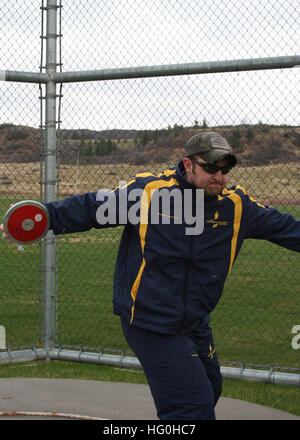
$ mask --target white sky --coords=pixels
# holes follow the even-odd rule
[[[297,0],[87,0],[62,0],[62,51],[63,71],[70,71],[224,60],[280,56],[299,54],[299,18],[300,4]],[[206,75],[68,84],[63,85],[62,114],[62,128],[89,128],[93,129],[122,128],[136,129],[164,127],[175,124],[192,125],[195,119],[201,121],[205,117],[210,125],[225,124],[238,124],[242,121],[254,123],[260,121],[276,124],[298,124],[298,69]],[[19,0],[12,2],[0,0],[0,70],[38,71],[40,63],[40,1]],[[38,85],[0,82],[0,123],[9,122],[37,126],[39,122]]]

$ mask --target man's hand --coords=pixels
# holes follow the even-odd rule
[[[11,241],[8,236],[5,232],[4,226],[2,223],[0,226],[0,231],[2,231],[2,238],[4,239],[8,239],[6,240]]]
[[[0,231],[2,231],[2,238],[8,241],[8,242],[12,242],[12,241],[7,234],[6,235],[5,229],[3,224],[0,224]],[[19,245],[16,243],[14,243],[14,247],[20,251],[23,251],[24,249],[23,245]]]
[[[2,233],[2,238],[6,240],[11,243],[12,241],[9,237],[7,233],[6,234],[5,229],[3,224],[4,223],[0,224],[0,230]],[[19,244],[14,243],[14,247],[19,250],[24,250],[23,246],[21,245],[17,245]],[[10,207],[14,206],[12,205],[14,204],[10,204]]]

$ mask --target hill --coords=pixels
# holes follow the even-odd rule
[[[150,163],[175,163],[182,157],[185,141],[194,133],[198,132],[200,127],[184,127],[176,125],[160,130],[105,130],[99,131],[83,129],[69,130],[61,129],[59,142],[60,162],[67,164],[81,163],[92,164],[105,164],[126,163],[134,165],[144,165]],[[300,128],[289,126],[274,126],[262,124],[252,125],[210,127],[206,129],[216,131],[227,139],[238,157],[240,166],[256,166],[300,161]],[[5,163],[16,163],[39,162],[42,154],[40,146],[44,144],[44,132],[39,129],[26,126],[7,124],[0,124],[0,162]]]

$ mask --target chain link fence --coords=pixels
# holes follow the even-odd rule
[[[221,71],[204,74],[169,74],[167,67],[185,64],[238,60],[268,59],[296,56],[298,48],[299,3],[293,0],[243,1],[220,0],[214,1],[143,1],[122,0],[118,2],[65,0],[57,3],[57,72],[114,71],[115,79],[69,82],[64,81],[56,87],[57,182],[56,189],[58,200],[72,194],[114,187],[141,171],[157,173],[176,164],[182,157],[185,141],[195,131],[209,128],[222,134],[230,142],[239,161],[230,178],[230,184],[241,184],[253,198],[300,218],[300,132],[297,109],[298,85],[296,68],[274,68]],[[268,243],[251,240],[245,244],[225,286],[223,297],[211,317],[218,357],[223,365],[236,363],[299,370],[299,349],[293,342],[293,328],[300,323],[299,309],[300,277],[298,254]],[[63,236],[55,239],[55,347],[87,350],[128,351],[117,317],[112,314],[112,289],[114,265],[122,227]],[[11,203],[25,199],[44,200],[46,84],[1,81],[0,150],[0,208],[2,217]],[[44,335],[43,285],[45,268],[43,242],[18,251],[1,241],[0,325],[6,328],[6,344],[12,349],[34,346],[42,347]],[[47,2],[22,0],[11,3],[0,0],[1,28],[1,70],[44,73],[46,68]],[[164,66],[166,76],[141,77],[137,74],[121,79],[116,76],[117,69],[134,68],[137,73],[146,66]]]

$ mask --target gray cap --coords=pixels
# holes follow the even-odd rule
[[[194,135],[187,141],[185,149],[185,156],[191,156],[197,153],[204,160],[209,163],[213,163],[224,158],[228,158],[233,166],[235,165],[237,161],[236,157],[232,153],[231,148],[224,137],[215,132],[200,132]]]

